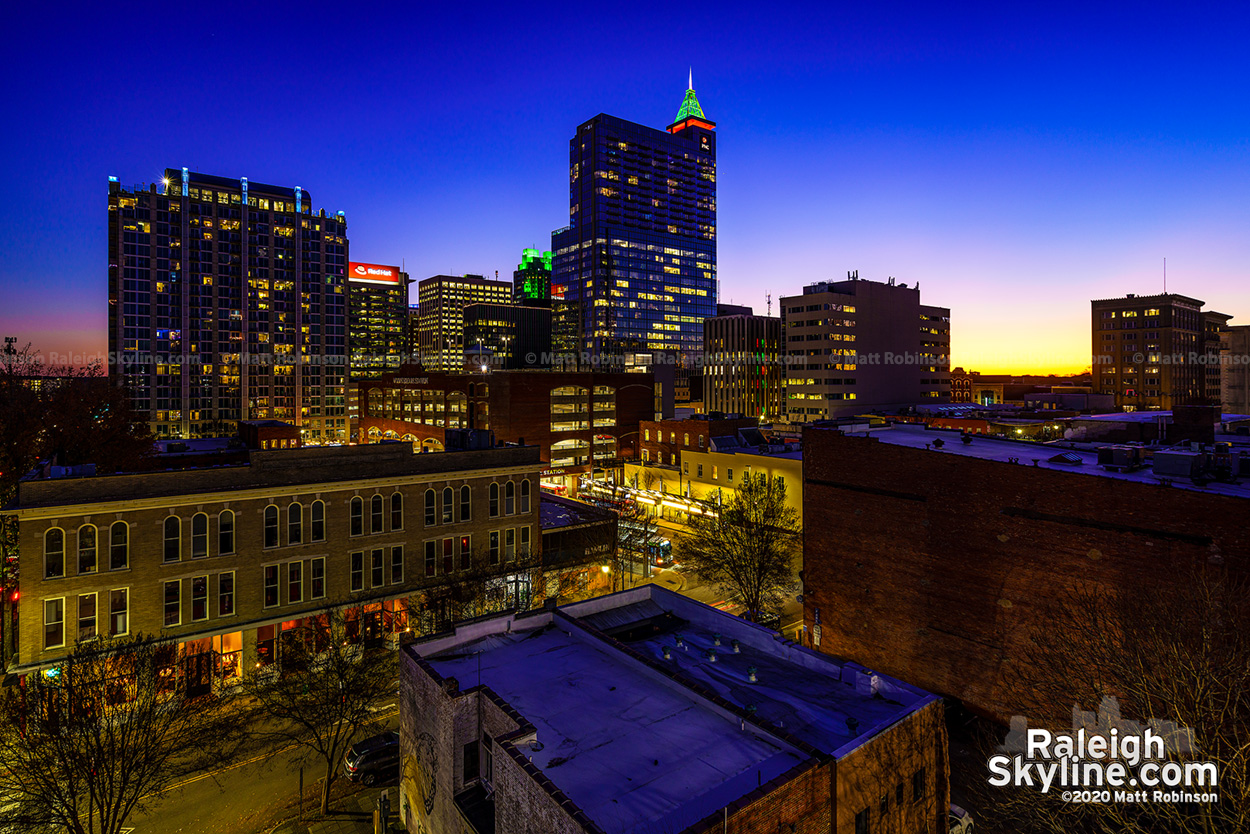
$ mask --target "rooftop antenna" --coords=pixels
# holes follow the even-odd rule
[[[1163,259],[1163,290],[1165,295],[1167,294],[1166,279],[1166,256]]]
[[[766,293],[767,316],[771,316],[771,293]]]
[[[688,89],[693,91],[692,70],[691,66],[689,70],[688,85]]]

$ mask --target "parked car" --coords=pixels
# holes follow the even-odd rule
[[[349,780],[361,782],[364,786],[371,786],[379,782],[386,782],[398,779],[400,757],[399,736],[398,732],[390,731],[366,738],[351,747],[344,758],[345,772]]]
[[[951,803],[949,817],[949,834],[973,834],[974,828],[972,815],[968,811],[957,805]]]
[[[774,630],[779,630],[781,625],[781,616],[775,612],[769,611],[761,611],[754,620],[755,623]],[[742,611],[737,615],[745,619],[752,620],[746,611]]]

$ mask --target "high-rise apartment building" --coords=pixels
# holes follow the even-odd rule
[[[1096,391],[1115,395],[1116,406],[1125,410],[1169,410],[1179,405],[1218,403],[1220,396],[1219,370],[1220,334],[1230,316],[1203,310],[1204,301],[1173,293],[1142,296],[1129,294],[1124,297],[1091,301],[1092,323],[1092,362]]]
[[[350,356],[350,374],[352,379],[371,377],[399,367],[407,350],[408,296],[409,276],[397,267],[366,263],[351,262],[348,271],[348,332]]]
[[[310,194],[302,188],[275,186],[169,168],[160,184],[127,190],[113,177],[109,183],[109,378],[128,387],[137,411],[145,414],[157,437],[192,438],[232,433],[241,419],[275,419],[298,425],[305,444],[345,441],[346,323],[345,273],[349,248],[344,215],[313,211]]]
[[[674,122],[662,131],[601,113],[579,126],[570,143],[570,225],[552,232],[553,282],[564,288],[563,327],[575,334],[577,352],[587,352],[602,362],[622,361],[631,354],[670,351],[686,356],[702,350],[702,320],[714,315],[717,298],[716,259],[716,124],[707,120],[691,87]]]
[[[780,318],[754,315],[751,308],[718,305],[718,316],[704,320],[703,396],[704,410],[710,412],[735,413],[766,420],[782,419],[785,415],[783,394],[784,364],[781,335],[782,331]]]
[[[890,279],[885,283],[858,279],[858,271],[849,273],[846,281],[817,283],[805,287],[802,295],[781,298],[784,345],[786,352],[786,413],[790,422],[809,422],[872,409],[895,408],[913,404],[949,402],[950,396],[949,344],[950,340],[950,309],[921,305],[919,289]]]
[[[511,304],[514,286],[508,282],[489,280],[480,275],[451,276],[437,275],[418,282],[419,321],[417,330],[419,362],[428,370],[461,371],[465,360],[464,322],[463,310],[466,305],[477,303]]]

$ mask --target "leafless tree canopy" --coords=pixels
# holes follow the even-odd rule
[[[278,663],[248,670],[241,685],[244,692],[256,701],[262,716],[253,734],[267,743],[294,743],[317,757],[326,767],[322,789],[321,814],[328,814],[330,791],[340,763],[359,731],[372,721],[371,706],[388,691],[395,677],[394,656],[386,650],[366,651],[359,637],[359,621],[337,607],[328,607],[306,625],[282,632]]]
[[[55,676],[32,675],[23,682],[0,691],[0,828],[6,831],[64,831],[73,834],[118,834],[133,814],[159,801],[159,793],[190,774],[214,768],[234,757],[240,735],[236,718],[230,714],[230,698],[216,693],[189,698],[177,668],[177,646],[148,637],[138,636],[83,644],[74,650]]]
[[[1171,831],[1219,834],[1250,831],[1250,586],[1245,576],[1215,565],[1177,576],[1155,588],[1128,588],[1113,592],[1101,587],[1080,587],[1067,599],[1056,603],[1045,623],[1035,630],[1024,657],[1015,665],[1015,684],[1031,726],[1070,731],[1074,703],[1084,710],[1097,710],[1105,695],[1117,698],[1123,716],[1144,723],[1157,719],[1192,729],[1197,749],[1188,757],[1195,761],[1213,761],[1219,769],[1218,804],[1068,804],[1030,789],[983,788],[983,814],[1008,830],[1046,832],[1126,832],[1130,834],[1166,834]],[[1211,788],[1193,787],[1176,789],[1203,793]]]
[[[96,364],[84,368],[43,364],[30,346],[8,353],[0,353],[0,499],[9,499],[17,480],[42,459],[52,459],[57,465],[97,464],[103,472],[134,468],[152,449],[152,438],[144,421],[136,420],[126,391],[109,383],[102,366]]]
[[[677,557],[682,564],[697,571],[704,581],[715,584],[746,608],[748,617],[756,618],[761,613],[780,604],[795,584],[793,563],[799,543],[800,521],[796,510],[786,505],[786,487],[781,479],[747,473],[739,486],[715,517],[692,515],[687,526],[689,532],[677,541]]]
[[[420,633],[429,634],[447,630],[456,622],[515,608],[524,610],[530,607],[532,600],[532,587],[541,577],[541,563],[538,555],[520,552],[511,560],[501,558],[492,565],[488,550],[474,549],[469,567],[441,576],[438,583],[405,600],[409,620]]]

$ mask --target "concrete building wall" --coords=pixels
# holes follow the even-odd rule
[[[704,343],[703,394],[705,410],[750,415],[766,420],[781,419],[785,414],[783,393],[784,375],[781,319],[777,318],[751,315],[749,309],[745,314],[735,313],[708,319],[703,322]]]
[[[809,285],[802,295],[781,298],[784,347],[786,355],[786,417],[793,422],[807,422],[870,410],[949,401],[951,393],[949,359],[949,309],[921,305],[918,287],[855,279]]]

